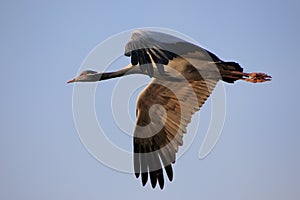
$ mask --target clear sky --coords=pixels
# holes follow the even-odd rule
[[[218,1],[110,1],[2,1],[0,2],[0,12],[1,33],[0,42],[1,90],[0,107],[1,136],[0,143],[0,199],[71,199],[75,200],[86,199],[206,199],[210,200],[225,199],[239,200],[244,199],[299,199],[300,162],[299,105],[300,100],[298,75],[300,71],[298,60],[300,40],[300,2],[295,0],[279,1],[240,1],[236,0]],[[76,75],[79,68],[90,51],[98,44],[112,35],[131,29],[152,26],[174,29],[191,37],[223,59],[237,61],[248,71],[260,71],[267,72],[273,76],[272,82],[258,85],[239,82],[233,85],[225,84],[226,94],[226,119],[220,140],[209,156],[202,160],[198,159],[199,149],[206,130],[199,130],[192,145],[174,166],[175,174],[174,182],[166,184],[163,191],[152,189],[149,184],[144,188],[132,174],[119,172],[103,165],[90,154],[81,143],[74,124],[72,110],[72,97],[73,85],[65,85],[66,81]],[[116,81],[112,80],[99,84],[96,95],[99,102],[96,106],[99,119],[107,120],[106,126],[108,131],[111,123],[111,140],[130,151],[132,142],[121,130],[115,128],[114,120],[110,120],[111,112],[109,95]],[[200,128],[206,129],[210,113],[210,107],[207,103],[200,112]],[[135,94],[129,105],[134,117]],[[123,66],[113,66],[116,69]]]

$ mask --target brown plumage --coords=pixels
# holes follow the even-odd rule
[[[177,150],[183,143],[182,138],[184,133],[186,133],[186,126],[190,123],[192,115],[199,110],[211,93],[217,82],[212,80],[203,81],[205,80],[186,82],[181,82],[163,81],[155,78],[144,90],[139,96],[137,106],[137,113],[136,128],[134,132],[134,151],[135,155],[134,160],[134,166],[136,177],[142,174],[142,181],[144,186],[147,181],[147,174],[149,170],[152,186],[155,187],[157,180],[161,188],[163,188],[164,184],[161,168],[165,168],[169,180],[172,181],[173,177],[173,173],[171,163],[175,163]],[[153,110],[151,112],[151,106],[154,106]],[[157,133],[153,132],[153,130],[157,130]]]

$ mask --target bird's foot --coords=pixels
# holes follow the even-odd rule
[[[244,80],[248,82],[257,83],[269,81],[271,81],[271,79],[272,77],[264,73],[257,73],[253,72],[255,73],[247,73],[246,77],[249,77],[244,79]]]

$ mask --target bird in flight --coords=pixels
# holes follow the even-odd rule
[[[190,123],[192,115],[200,109],[212,92],[218,81],[223,81],[229,83],[233,83],[238,80],[241,80],[254,83],[266,82],[271,80],[271,76],[264,73],[247,73],[243,72],[243,68],[236,62],[227,62],[223,61],[214,54],[207,50],[198,46],[176,37],[168,34],[146,30],[137,30],[132,32],[131,38],[126,45],[124,55],[131,57],[131,63],[125,67],[117,71],[100,73],[90,70],[85,70],[78,76],[68,81],[67,83],[78,82],[93,82],[105,80],[128,75],[139,74],[147,75],[153,79],[144,90],[139,94],[136,107],[136,124],[134,132],[133,145],[133,154],[134,173],[137,178],[141,177],[143,187],[149,179],[153,188],[158,184],[162,190],[164,186],[164,172],[171,182],[173,179],[173,170],[171,165],[175,163],[177,150],[183,143],[182,137],[186,132],[187,125]]]

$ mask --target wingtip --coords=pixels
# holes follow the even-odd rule
[[[154,179],[151,179],[151,185],[153,189],[155,188],[157,183],[157,179],[156,178],[152,178]]]
[[[148,180],[148,174],[149,173],[145,172],[143,173],[142,174],[142,185],[145,186]]]
[[[159,185],[161,190],[162,189],[164,188],[164,181],[163,174],[159,174],[158,179]]]
[[[167,174],[169,181],[172,181],[173,179],[173,170],[171,165],[169,165],[165,167],[165,170]]]

